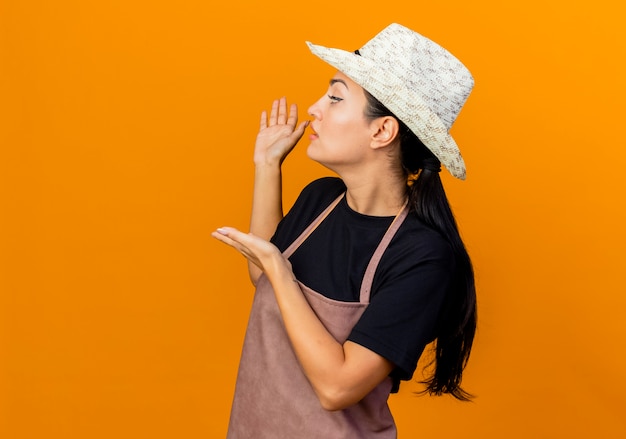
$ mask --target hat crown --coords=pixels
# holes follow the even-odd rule
[[[420,96],[424,102],[440,119],[449,131],[474,86],[473,77],[467,68],[447,50],[431,40],[403,26],[394,23],[388,26],[363,46],[359,51],[360,55],[373,61],[380,66],[381,70],[393,75]]]

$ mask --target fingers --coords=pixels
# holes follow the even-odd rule
[[[279,109],[278,118],[277,120],[278,124],[285,124],[287,120],[287,116],[286,99],[287,98],[283,97],[279,100]]]
[[[287,123],[292,129],[296,126],[298,118],[297,111],[297,105],[295,104],[291,104],[290,108],[289,119],[288,117]]]
[[[277,254],[280,255],[280,251],[271,243],[258,237],[250,233],[245,233],[231,227],[222,227],[211,233],[213,237],[237,250],[252,263],[264,270],[264,264]]]
[[[262,111],[260,119],[260,130],[262,130],[267,127],[267,113],[266,111]]]
[[[231,227],[221,227],[211,234],[212,236],[236,249],[247,256],[251,254],[249,246],[254,246],[254,241],[259,239],[249,233],[247,234]]]
[[[269,124],[270,126],[275,125],[276,125],[278,117],[279,102],[278,100],[274,100],[272,104],[271,112],[270,115]]]
[[[279,125],[287,125],[293,128],[296,126],[298,118],[297,111],[297,104],[291,104],[288,113],[287,108],[287,102],[285,97],[273,101],[269,117],[269,125],[268,124],[267,112],[263,111],[261,114],[260,129],[264,129],[268,126]]]
[[[299,124],[297,128],[293,131],[292,136],[294,138],[295,138],[297,142],[303,135],[306,129],[310,123],[311,122],[307,120]]]
[[[224,243],[236,248],[238,243],[228,235],[235,235],[235,233],[240,233],[236,229],[227,227],[219,228],[211,234],[213,237]]]
[[[273,101],[270,117],[270,126],[278,124],[283,125],[287,122],[287,118],[286,99],[287,98],[283,97],[278,100]]]

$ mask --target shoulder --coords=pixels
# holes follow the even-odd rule
[[[436,231],[426,225],[414,214],[410,214],[392,240],[381,258],[372,287],[372,294],[387,291],[385,295],[398,296],[406,296],[407,300],[418,300],[441,298],[444,294],[456,270],[456,259],[454,251],[450,243]]]
[[[403,265],[406,264],[412,265],[417,264],[436,264],[444,267],[453,268],[455,259],[453,250],[450,244],[443,236],[420,220],[414,213],[410,213],[394,238],[390,245],[389,254],[392,264],[398,262],[403,261]]]

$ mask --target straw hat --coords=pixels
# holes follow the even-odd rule
[[[455,177],[465,180],[465,165],[457,144],[448,132],[474,86],[474,80],[468,69],[448,51],[429,39],[399,24],[391,24],[357,51],[351,52],[307,43],[312,53],[345,74],[375,97],[405,123]]]

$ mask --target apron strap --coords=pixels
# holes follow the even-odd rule
[[[282,254],[288,259],[295,251],[330,213],[336,206],[341,200],[345,194],[345,192],[340,195],[318,216],[301,234]]]
[[[408,215],[408,200],[402,208],[389,227],[371,258],[362,281],[360,293],[360,303],[369,303],[373,278],[380,260],[392,239]]]

